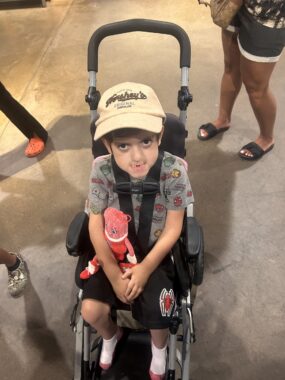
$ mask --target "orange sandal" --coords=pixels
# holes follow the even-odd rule
[[[38,137],[34,137],[30,139],[28,144],[25,150],[25,156],[30,158],[33,157],[37,156],[39,154],[44,150],[45,146],[45,144],[43,140]]]

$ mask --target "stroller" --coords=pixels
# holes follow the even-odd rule
[[[82,284],[78,275],[95,253],[90,240],[88,229],[88,213],[86,209],[76,215],[69,226],[66,239],[67,252],[72,256],[79,257],[75,277],[79,290],[76,303],[71,316],[70,324],[75,336],[74,380],[119,379],[146,379],[151,358],[149,333],[140,326],[135,325],[128,329],[125,337],[118,344],[112,367],[106,371],[102,371],[99,365],[99,361],[102,343],[102,338],[85,322],[80,314],[80,308],[82,293]],[[190,204],[185,211],[183,229],[179,239],[174,246],[171,253],[175,266],[177,285],[176,303],[177,307],[172,317],[167,353],[166,380],[172,380],[176,379],[189,380],[190,374],[190,345],[195,342],[195,333],[192,309],[197,288],[203,281],[204,259],[204,246],[202,229],[193,215],[193,204]],[[88,54],[89,87],[86,99],[90,107],[91,115],[91,133],[93,138],[95,131],[95,123],[97,116],[97,108],[100,98],[100,94],[96,87],[96,74],[98,70],[98,49],[101,42],[104,38],[113,35],[138,31],[171,35],[177,39],[180,45],[181,86],[178,95],[179,118],[172,114],[167,113],[164,132],[160,148],[182,158],[186,157],[185,142],[187,135],[185,127],[187,116],[187,108],[192,99],[188,89],[188,72],[190,65],[190,42],[187,34],[182,28],[172,23],[141,19],[133,19],[105,25],[96,30],[89,41]],[[93,140],[92,150],[94,158],[107,153],[103,143]],[[117,310],[113,316],[119,323],[125,319],[125,311]]]

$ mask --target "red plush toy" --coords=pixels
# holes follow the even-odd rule
[[[133,247],[128,238],[128,224],[131,219],[130,216],[125,214],[121,211],[110,207],[105,210],[104,215],[105,226],[104,231],[105,238],[109,245],[114,255],[117,260],[123,273],[127,269],[135,265],[137,262],[135,254]],[[92,275],[96,273],[99,269],[100,265],[95,254],[91,261],[89,261],[88,266],[81,272],[80,277],[82,279],[88,279]],[[125,255],[127,258],[128,262],[121,262],[125,259]],[[126,256],[127,251],[128,253]]]

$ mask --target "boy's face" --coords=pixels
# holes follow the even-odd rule
[[[141,131],[138,135],[130,137],[117,137],[110,143],[103,139],[105,145],[110,153],[112,153],[117,165],[123,170],[129,174],[132,178],[141,179],[145,177],[150,169],[155,163],[158,157],[158,148],[161,141],[162,132],[158,138],[155,134],[145,131]]]

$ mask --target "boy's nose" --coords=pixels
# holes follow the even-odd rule
[[[131,155],[132,160],[137,162],[141,160],[143,157],[143,155],[141,149],[138,147],[133,147],[132,152],[132,157]]]

